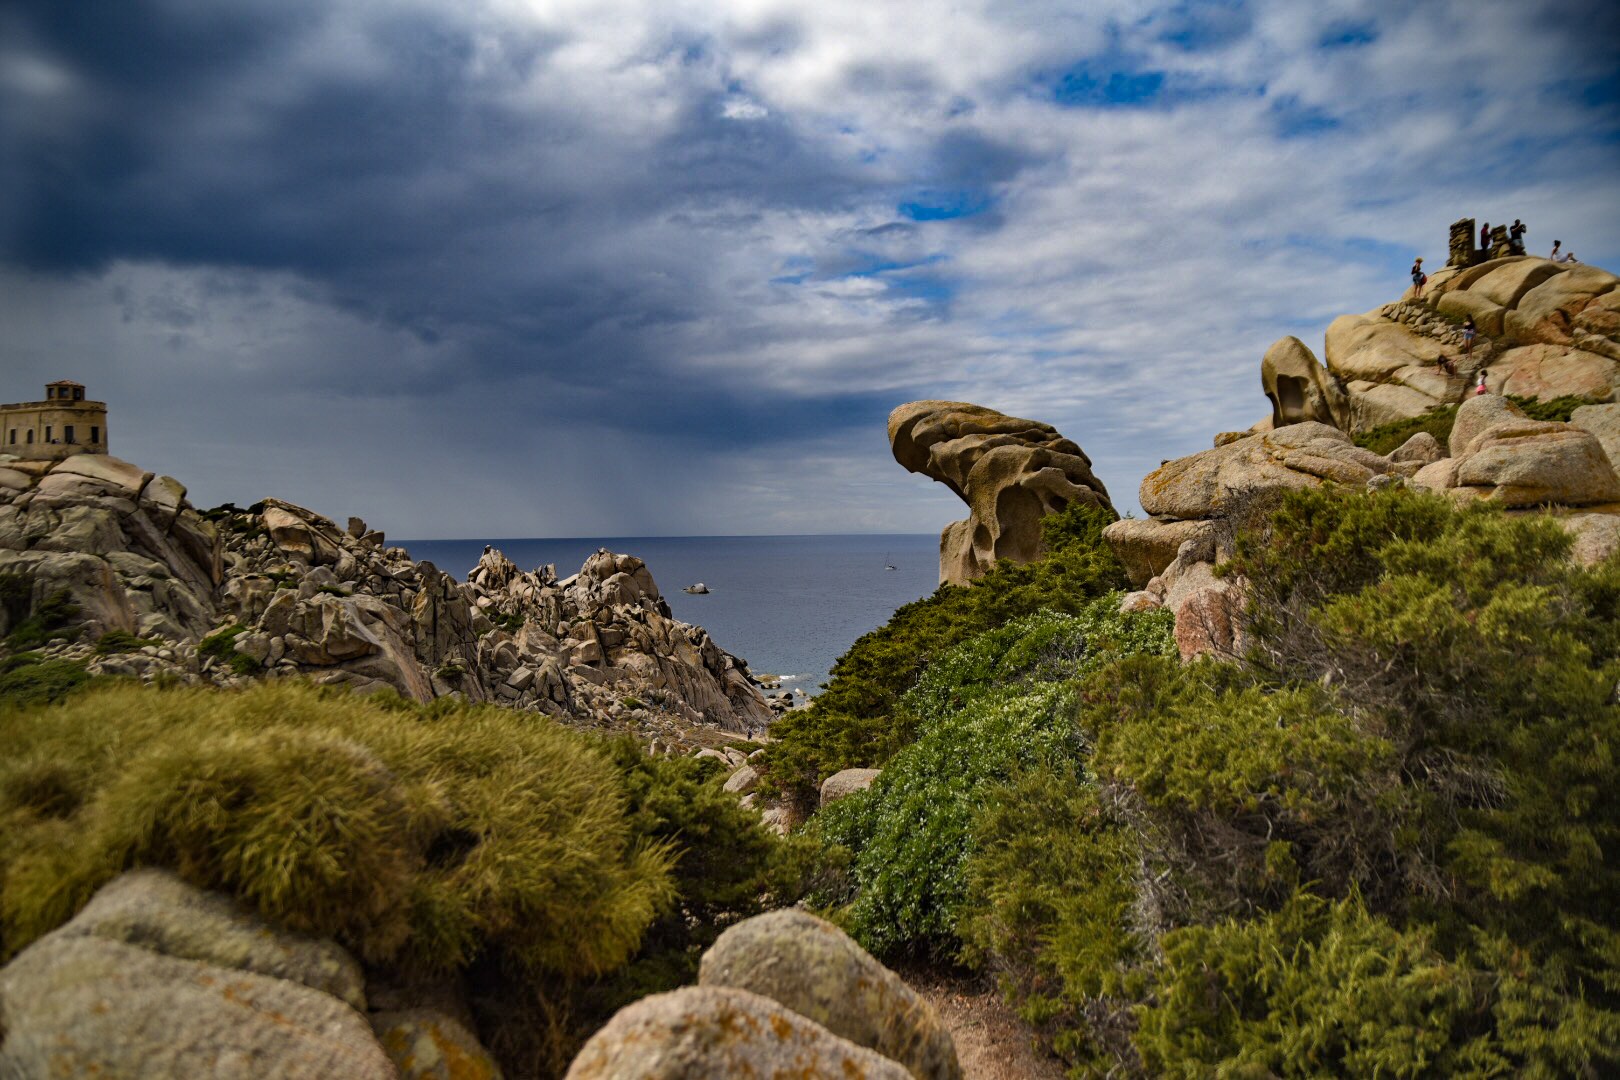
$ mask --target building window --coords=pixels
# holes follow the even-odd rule
[[[64,442],[72,445],[75,441],[75,427],[72,425],[64,425]]]
[[[97,445],[100,441],[100,431],[99,426],[91,426],[90,442]]]
[[[31,429],[26,432],[26,444],[31,445],[35,442],[35,432]]]
[[[84,392],[82,388],[75,388],[73,394],[73,399],[76,400],[83,400]]]
[[[50,444],[53,440],[53,426],[46,426],[45,430],[44,441]]]
[[[15,445],[17,441],[17,433],[16,429],[11,429],[9,435],[9,442],[11,445]]]

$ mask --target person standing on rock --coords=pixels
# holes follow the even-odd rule
[[[1510,240],[1510,251],[1516,255],[1526,255],[1526,247],[1523,238],[1528,229],[1519,219],[1515,219],[1509,230]]]
[[[1411,275],[1415,298],[1421,299],[1423,286],[1426,282],[1426,275],[1423,271],[1422,266],[1423,260],[1421,256],[1416,258],[1411,270]]]
[[[1488,222],[1482,224],[1480,232],[1480,247],[1482,251],[1488,255],[1490,244],[1490,226]]]
[[[1471,356],[1472,347],[1477,334],[1477,329],[1474,318],[1470,314],[1466,319],[1462,331],[1465,358]]]
[[[1474,392],[1475,396],[1485,395],[1489,392],[1486,385],[1487,369],[1482,368],[1478,372],[1476,386]]]

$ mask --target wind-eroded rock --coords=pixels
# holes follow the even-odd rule
[[[78,917],[28,947],[0,971],[0,1077],[178,1077],[261,1078],[347,1077],[389,1080],[398,1075],[357,1007],[364,1007],[356,963],[335,946],[281,932],[217,897],[198,892],[167,874],[149,871],[130,875],[106,887]]]
[[[1284,338],[1271,347],[1262,363],[1262,383],[1273,408],[1271,426],[1315,420],[1358,432],[1380,424],[1417,416],[1439,405],[1461,402],[1482,369],[1492,392],[1547,399],[1568,395],[1608,401],[1620,386],[1620,277],[1593,266],[1557,263],[1531,256],[1510,256],[1463,268],[1448,267],[1432,275],[1421,298],[1410,292],[1400,300],[1366,313],[1340,316],[1325,331],[1325,368],[1295,338]],[[1471,349],[1466,349],[1461,324],[1472,317],[1478,332]]]
[[[1469,399],[1459,409],[1450,440],[1451,456],[1424,467],[1413,478],[1414,485],[1518,507],[1550,505],[1584,507],[1620,502],[1620,481],[1597,435],[1573,424],[1530,420],[1511,402],[1492,394]]]
[[[1039,519],[1077,502],[1113,508],[1103,484],[1093,474],[1090,461],[1079,446],[1045,423],[1008,416],[982,406],[950,401],[919,401],[897,407],[889,417],[888,432],[895,459],[909,471],[921,473],[945,484],[969,505],[970,517],[947,526],[941,537],[940,582],[963,585],[981,576],[1000,558],[1029,563],[1042,555]]]
[[[899,1064],[832,1033],[820,1025],[763,996],[735,988],[700,986],[649,996],[623,1009],[589,1040],[569,1068],[565,1080],[713,1080],[720,1077],[792,1078],[796,1080],[911,1080],[910,1074]]]
[[[701,959],[700,985],[738,988],[766,996],[837,1034],[903,1065],[919,1080],[960,1080],[962,1075],[952,1038],[930,1005],[838,928],[802,910],[785,909],[756,916],[726,930]]]

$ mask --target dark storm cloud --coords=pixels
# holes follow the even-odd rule
[[[385,356],[314,366],[300,374],[348,392],[362,392],[384,374],[421,393],[450,380],[497,380],[515,372],[543,372],[554,403],[599,416],[605,397],[672,430],[693,426],[738,442],[787,437],[810,426],[867,423],[876,407],[827,394],[751,403],[778,418],[771,424],[733,422],[741,404],[703,376],[667,372],[669,331],[700,319],[731,318],[729,297],[708,279],[715,252],[750,215],[772,208],[838,210],[869,199],[893,179],[827,151],[825,137],[765,109],[738,121],[725,112],[740,86],[704,38],[672,36],[649,45],[649,60],[676,68],[674,114],[657,139],[640,145],[588,126],[571,101],[535,102],[520,91],[565,38],[512,27],[480,40],[475,23],[416,9],[361,20],[355,67],[310,64],[333,17],[327,4],[285,2],[230,8],[147,0],[136,3],[31,5],[15,24],[25,48],[70,71],[88,101],[22,143],[25,183],[3,256],[31,270],[52,273],[94,271],[115,260],[288,271],[326,291],[327,300],[370,318],[409,328],[426,342],[459,341],[465,361],[453,369],[390,371]],[[978,189],[1013,176],[1025,160],[1018,151],[982,136],[954,131],[938,142],[926,165],[959,187]],[[756,46],[791,50],[797,32],[785,22],[756,34]],[[643,244],[604,250],[604,240],[628,224]],[[626,102],[625,110],[671,106],[671,102]],[[748,319],[737,317],[736,341],[746,341]]]

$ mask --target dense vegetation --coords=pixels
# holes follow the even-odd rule
[[[1001,973],[1008,992],[1078,1075],[1601,1075],[1620,1068],[1620,801],[1613,750],[1620,738],[1620,565],[1583,569],[1567,562],[1568,536],[1553,523],[1399,490],[1374,494],[1293,493],[1242,536],[1228,570],[1247,583],[1244,659],[1184,664],[1170,655],[1162,626],[1116,615],[1112,633],[1086,632],[1108,613],[1100,602],[1072,619],[1046,614],[982,634],[936,660],[900,701],[917,739],[892,755],[878,785],[819,814],[812,830],[852,856],[839,914],[866,943],[886,954],[950,951]]]
[[[820,781],[839,769],[880,765],[915,738],[918,718],[902,706],[901,699],[930,662],[969,637],[1038,611],[1079,612],[1092,598],[1127,585],[1123,569],[1100,534],[1115,518],[1111,511],[1079,504],[1043,521],[1044,558],[1029,566],[1003,561],[970,587],[942,586],[930,597],[900,607],[888,624],[860,638],[835,664],[825,690],[805,709],[788,715],[773,727],[773,741],[760,763],[769,790],[779,791],[804,809],[813,806]]]
[[[90,687],[51,707],[0,705],[0,955],[7,957],[70,917],[100,886],[133,865],[168,866],[198,886],[230,893],[283,926],[336,939],[376,970],[412,976],[476,971],[481,1032],[516,1076],[553,1075],[603,1011],[635,993],[666,988],[689,977],[699,950],[732,920],[754,913],[778,882],[781,844],[719,787],[716,767],[707,761],[651,759],[633,746],[595,741],[532,715],[445,701],[430,707],[287,683],[266,683],[245,691],[155,689],[119,682]]]
[[[1457,414],[1458,405],[1447,405],[1434,408],[1419,416],[1394,421],[1371,428],[1353,437],[1357,445],[1382,455],[1390,453],[1419,432],[1429,432],[1443,447],[1448,442]],[[1575,408],[1594,403],[1590,398],[1568,395],[1546,400],[1510,395],[1509,399],[1531,419],[1545,421],[1568,422]]]

